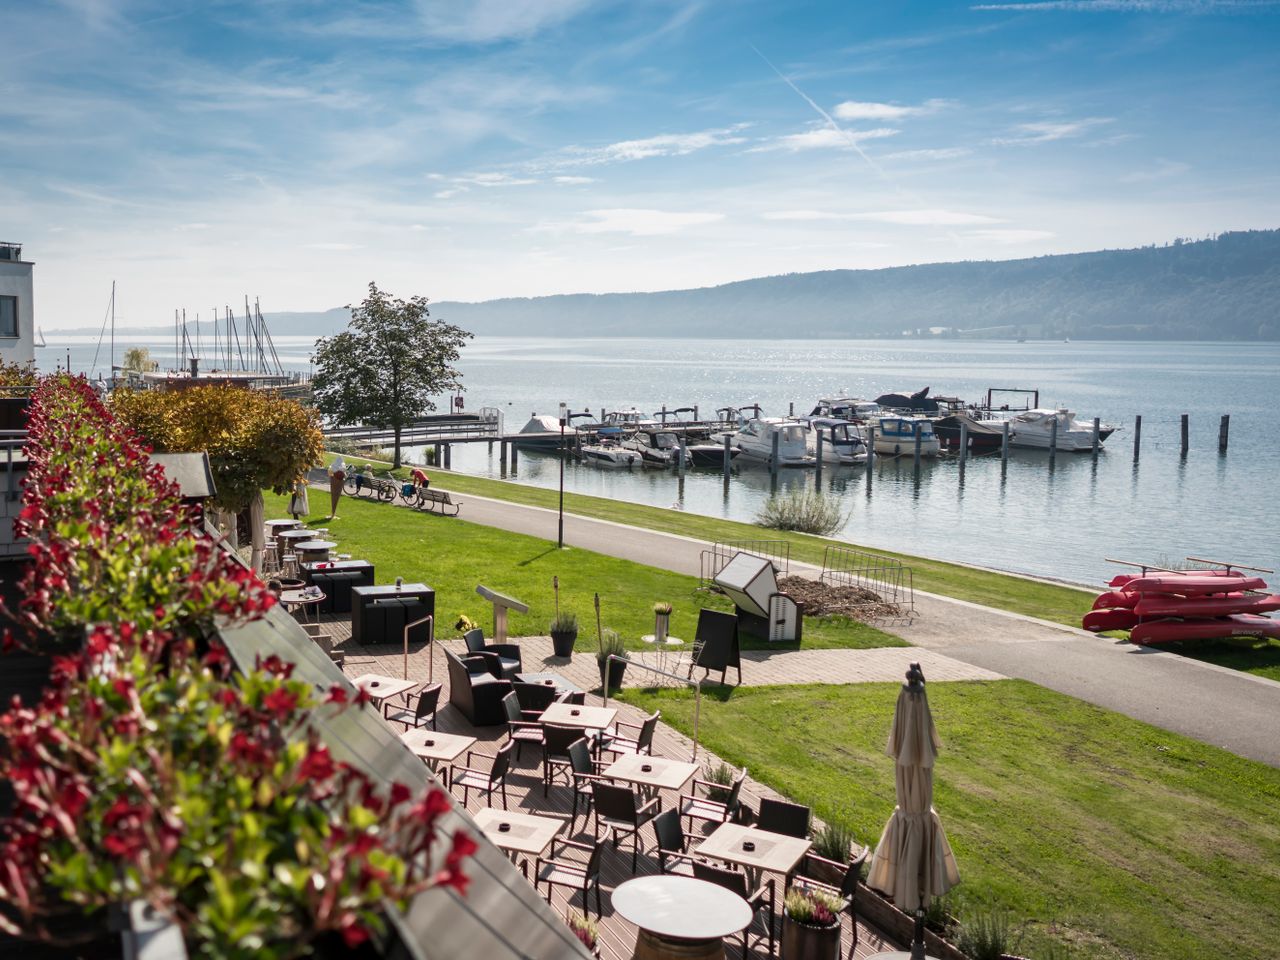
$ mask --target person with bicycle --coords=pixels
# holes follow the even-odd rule
[[[412,468],[410,475],[414,485],[421,489],[425,489],[429,487],[430,479],[423,469],[419,465]]]

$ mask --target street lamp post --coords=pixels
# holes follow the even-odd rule
[[[559,420],[561,439],[561,452],[559,471],[559,500],[558,523],[558,548],[564,548],[564,522],[563,517],[564,495],[564,464],[566,455],[565,432],[567,416],[567,405],[562,402],[559,406]]]

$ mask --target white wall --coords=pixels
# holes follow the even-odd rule
[[[0,337],[0,360],[26,364],[34,361],[34,342],[35,338],[33,300],[33,263],[21,261],[0,261],[0,296],[18,296],[18,339]]]

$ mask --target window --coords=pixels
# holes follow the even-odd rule
[[[0,338],[18,338],[18,298],[14,296],[0,296]]]

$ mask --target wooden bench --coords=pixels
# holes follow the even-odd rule
[[[435,512],[438,506],[440,514],[445,514],[452,507],[452,516],[458,515],[461,505],[452,501],[450,495],[447,491],[428,489],[421,489],[418,502],[420,506],[426,506],[428,510]]]

